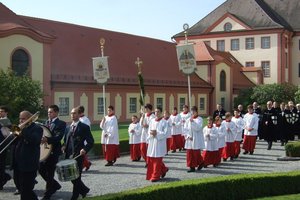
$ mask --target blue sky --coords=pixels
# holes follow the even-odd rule
[[[53,0],[49,1],[37,0],[1,0],[2,3],[18,15],[22,15],[70,23],[103,29],[154,38],[163,40],[170,41],[172,36],[182,31],[183,24],[187,23],[191,26],[198,22],[202,18],[211,12],[217,7],[222,4],[225,0],[142,0]]]

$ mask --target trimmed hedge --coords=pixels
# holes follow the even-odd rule
[[[218,177],[213,177],[204,179],[188,180],[155,185],[139,189],[132,190],[114,194],[110,194],[97,197],[92,197],[87,199],[98,200],[141,200],[139,199],[148,200],[175,200],[179,199],[183,200],[198,199],[214,199],[231,200],[235,199],[239,200],[281,195],[288,194],[293,194],[300,193],[300,171],[295,171],[291,172],[266,174],[243,174]]]
[[[290,142],[286,144],[285,147],[286,152],[286,156],[293,157],[300,157],[300,142]]]

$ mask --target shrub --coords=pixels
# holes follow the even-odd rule
[[[300,157],[300,142],[292,142],[288,143],[285,145],[286,155],[286,156],[293,157]]]

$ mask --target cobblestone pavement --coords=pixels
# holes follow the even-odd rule
[[[160,182],[152,183],[146,180],[145,179],[146,170],[144,162],[131,162],[129,155],[124,155],[111,167],[106,167],[104,166],[106,162],[102,159],[93,159],[91,168],[82,174],[83,182],[91,189],[88,196],[95,196],[123,191],[147,186],[155,184],[163,184],[167,182],[190,179],[202,178],[218,176],[223,176],[233,174],[258,173],[267,173],[300,170],[300,161],[278,161],[277,158],[284,157],[285,153],[284,147],[280,146],[280,143],[274,143],[272,149],[273,150],[266,150],[267,146],[266,142],[258,140],[254,155],[242,155],[233,161],[222,162],[218,167],[214,168],[210,166],[194,173],[187,173],[186,160],[186,156],[185,152],[169,153],[164,159],[166,166],[169,167],[169,171],[164,179]],[[72,188],[72,182],[61,182],[62,188],[53,195],[51,199],[54,200],[61,200],[70,199]],[[15,188],[12,180],[5,185],[3,190],[0,193],[0,200],[11,200],[18,199],[21,197],[13,195]],[[40,198],[42,198],[45,186],[45,183],[38,174],[37,179],[38,183],[35,187],[35,191]]]

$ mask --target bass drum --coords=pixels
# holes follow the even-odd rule
[[[45,143],[40,145],[40,162],[41,162],[47,159],[47,158],[50,154],[52,150],[52,145],[50,144]],[[51,132],[45,125],[41,125],[40,123],[40,125],[43,129],[43,137],[52,137]]]

